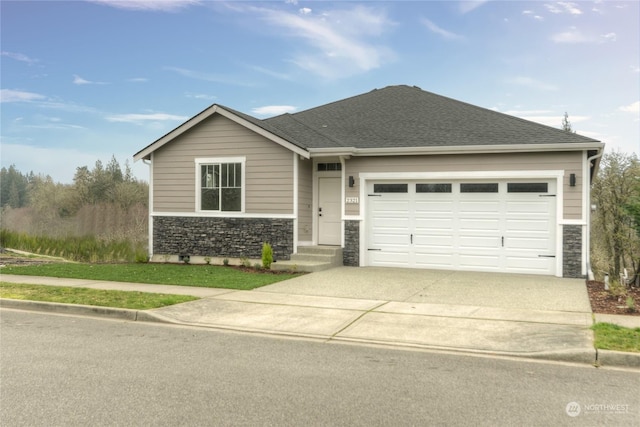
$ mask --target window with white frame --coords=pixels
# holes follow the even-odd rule
[[[198,173],[199,203],[198,210],[205,211],[221,211],[238,212],[242,211],[243,160],[239,159],[215,159],[198,159],[196,162],[199,169]]]

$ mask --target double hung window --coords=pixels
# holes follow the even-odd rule
[[[232,161],[228,162],[220,161],[207,161],[207,159],[203,159],[198,162],[199,189],[198,208],[202,211],[214,211],[241,212],[243,203],[243,162],[239,161]]]

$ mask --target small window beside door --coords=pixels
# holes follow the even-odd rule
[[[317,171],[341,171],[342,167],[341,163],[318,163],[317,166]]]

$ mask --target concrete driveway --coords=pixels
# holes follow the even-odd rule
[[[289,294],[404,302],[490,307],[519,310],[536,310],[590,313],[591,309],[584,279],[569,279],[544,276],[451,271],[368,267],[341,267],[311,274],[260,288],[259,292],[269,292]]]

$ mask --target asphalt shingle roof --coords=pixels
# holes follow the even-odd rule
[[[572,133],[493,111],[422,90],[415,86],[390,86],[293,114],[285,114],[260,121],[264,129],[306,148],[329,148],[352,147],[361,149],[368,148],[474,146],[486,145],[592,143],[599,141]]]

